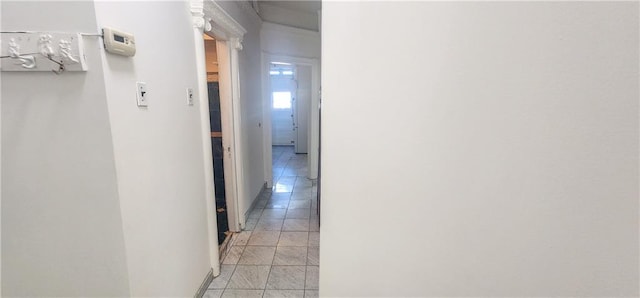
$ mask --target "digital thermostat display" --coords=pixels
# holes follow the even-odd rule
[[[134,35],[129,33],[118,30],[113,28],[105,27],[103,30],[103,35],[105,50],[110,53],[125,56],[134,56],[136,52],[136,47]]]
[[[124,37],[119,35],[114,34],[114,40],[120,42],[124,43],[125,41]]]

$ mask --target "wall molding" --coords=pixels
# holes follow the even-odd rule
[[[205,19],[203,13],[200,17],[200,15],[194,14],[192,12],[192,20],[194,28],[195,28],[199,29],[204,31],[202,32],[211,31],[212,27],[210,23],[211,19]]]
[[[234,156],[242,156],[242,144],[238,141],[241,137],[239,130],[240,117],[239,100],[239,74],[238,51],[242,49],[242,38],[247,31],[218,4],[212,0],[190,0],[190,11],[192,16],[196,63],[198,78],[198,97],[204,99],[208,94],[207,89],[206,56],[204,48],[204,33],[215,37],[217,41],[218,57],[220,69],[220,77],[226,80],[227,84],[221,84],[220,89],[221,98],[232,104],[233,108],[228,108],[223,111],[229,120],[222,121],[233,121],[232,132],[223,129],[228,139],[233,142],[233,155],[229,154],[231,160],[229,164],[233,165],[231,170],[225,169],[225,176],[230,171],[227,177],[230,184],[227,190],[227,202],[230,230],[234,231],[239,230],[239,226],[244,223],[244,218],[239,218],[238,211],[242,206],[240,202],[243,195],[242,189],[238,188],[238,184],[243,185],[242,161]],[[220,264],[218,247],[217,222],[214,193],[215,187],[213,183],[215,176],[213,168],[211,149],[211,141],[209,127],[209,118],[208,100],[198,100],[200,118],[202,133],[203,156],[205,167],[203,173],[206,183],[205,187],[207,211],[208,236],[211,267],[213,275],[220,275]]]
[[[191,1],[192,14],[196,17],[200,16],[200,13],[211,25],[210,30],[205,31],[214,31],[214,35],[215,35],[224,40],[228,40],[231,38],[237,38],[242,40],[243,35],[247,33],[247,30],[229,15],[219,4],[212,0],[207,0],[203,1]]]
[[[242,41],[247,30],[222,7],[219,2],[212,0],[191,0],[196,2],[192,7],[194,16],[200,16],[198,9],[201,9],[204,19],[209,21],[211,28],[206,34],[215,38],[218,56],[223,133],[227,139],[223,143],[227,148],[227,154],[225,154],[225,181],[227,193],[227,200],[229,227],[230,231],[237,232],[245,222],[245,218],[240,215],[240,210],[244,210],[244,172],[244,162],[242,158],[244,151],[241,140],[242,136],[240,90],[240,72],[239,53],[243,48]],[[204,127],[209,125],[208,101],[201,101],[201,120]],[[200,83],[201,94],[207,94],[206,69]],[[197,65],[204,66],[207,60],[202,54]],[[211,214],[213,223],[217,220],[215,214]],[[210,140],[209,132],[204,143]],[[205,42],[200,38],[196,36],[199,42]],[[196,48],[205,48],[198,44],[197,43]],[[219,265],[219,260],[211,260]],[[211,155],[209,143],[208,155]],[[214,274],[218,273],[214,267]],[[217,233],[216,235],[216,247],[217,245]]]
[[[214,180],[213,159],[211,152],[211,138],[207,135],[203,134],[209,130],[209,123],[204,121],[209,121],[208,105],[208,101],[198,100],[200,120],[202,132],[202,151],[204,164],[203,171],[203,176],[205,180],[205,197],[207,212],[208,238],[209,248],[210,263],[212,270],[211,275],[220,275],[220,269],[219,256],[217,248],[218,244],[217,222],[215,210],[215,189],[213,181]],[[204,39],[203,33],[206,28],[212,26],[204,13],[204,2],[201,0],[190,0],[190,10],[192,17],[194,44],[194,56],[196,60],[196,70],[198,78],[198,85],[197,90],[198,98],[205,98],[207,93],[206,76],[206,59]],[[195,296],[204,294],[199,290]]]
[[[204,279],[202,284],[201,285],[194,296],[194,297],[198,298],[202,298],[207,290],[209,288],[208,287],[214,278],[213,271],[213,269],[211,269],[207,274]]]

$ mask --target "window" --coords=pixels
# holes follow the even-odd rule
[[[273,109],[291,109],[292,105],[292,103],[291,92],[286,91],[288,92],[273,92]]]
[[[294,74],[294,70],[289,67],[275,67],[270,69],[269,74],[272,76],[280,76],[278,77],[285,76],[293,76]]]

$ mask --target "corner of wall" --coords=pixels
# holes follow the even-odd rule
[[[10,296],[129,296],[129,286],[120,210],[111,130],[106,100],[103,66],[100,56],[100,38],[93,36],[84,36],[85,53],[89,67],[87,72],[76,73],[64,72],[59,75],[47,72],[0,72],[2,100],[2,226],[2,295]],[[36,30],[57,32],[92,33],[97,29],[93,2],[40,2],[2,1],[2,30]]]

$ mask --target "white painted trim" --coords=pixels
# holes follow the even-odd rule
[[[237,157],[242,156],[242,148],[240,140],[239,75],[238,51],[242,49],[242,38],[247,31],[235,20],[217,3],[212,0],[191,0],[191,11],[194,21],[194,34],[198,80],[199,105],[203,140],[204,171],[207,213],[211,264],[214,276],[218,276],[220,272],[220,264],[218,247],[217,226],[213,169],[213,159],[211,149],[211,144],[206,67],[206,61],[203,35],[205,31],[216,39],[219,63],[221,109],[223,130],[227,126],[227,133],[225,137],[228,143],[225,147],[232,166],[225,168],[225,180],[229,179],[230,184],[226,184],[229,227],[231,231],[240,231],[246,222],[244,216],[240,216],[241,205],[243,193],[240,185],[244,185],[242,159]],[[227,103],[223,108],[223,102]]]
[[[309,147],[311,143],[309,135],[310,130],[309,128],[309,124],[311,113],[311,94],[309,94],[309,102],[307,108],[301,110],[300,105],[304,102],[300,99],[302,98],[300,84],[300,72],[299,70],[301,66],[308,67],[309,71],[309,92],[313,94],[313,90],[311,89],[312,71],[312,67],[307,65],[295,64],[294,78],[296,87],[295,94],[295,100],[293,105],[294,109],[293,110],[295,130],[294,137],[295,140],[294,145],[294,151],[297,155],[298,153],[309,154]],[[300,142],[299,128],[302,122],[306,122],[306,127],[307,125],[305,140],[304,145],[305,151],[300,148],[302,142]],[[306,111],[306,117],[304,116],[300,117],[300,111]]]
[[[231,55],[232,50],[228,42],[216,40],[218,60],[219,80],[220,103],[222,130],[222,144],[224,152],[223,162],[224,166],[225,186],[227,209],[227,213],[230,231],[240,231],[240,225],[237,189],[238,185],[236,161],[238,155],[233,148],[236,148],[235,141],[236,138],[234,126],[233,97],[232,79],[231,70],[232,66]]]
[[[244,160],[240,157],[244,156],[244,149],[242,145],[243,134],[241,129],[241,103],[239,66],[238,51],[243,48],[240,42],[237,38],[232,38],[230,42],[232,43],[229,60],[231,65],[230,72],[230,77],[232,97],[231,99],[233,118],[233,140],[235,147],[235,157],[233,162],[235,163],[236,191],[237,198],[236,201],[236,209],[238,221],[234,231],[239,231],[246,226],[246,216],[242,210],[245,210],[244,205],[246,195],[244,191]]]
[[[263,101],[263,141],[264,171],[265,183],[267,188],[272,188],[274,183],[273,178],[273,171],[272,141],[271,118],[271,105],[270,82],[270,76],[268,75],[270,66],[270,55],[263,51],[261,54],[261,71],[262,75],[261,78]]]
[[[318,175],[319,141],[319,101],[320,79],[320,65],[318,59],[277,54],[263,51],[262,56],[262,78],[263,96],[264,138],[265,172],[267,186],[273,185],[272,168],[272,153],[271,118],[270,109],[271,107],[269,65],[271,61],[277,61],[286,62],[294,64],[311,66],[312,72],[311,85],[312,93],[310,107],[309,128],[308,134],[309,138],[308,153],[308,179],[317,179]]]
[[[205,0],[203,3],[203,12],[207,20],[208,19],[212,26],[214,31],[214,35],[217,39],[226,40],[233,38],[238,38],[242,41],[242,38],[248,31],[243,27],[224,10],[219,4],[212,0]]]
[[[231,49],[226,41],[216,40],[216,50],[218,54],[218,70],[220,97],[220,114],[222,125],[222,148],[224,151],[223,159],[224,165],[224,175],[225,193],[227,204],[227,215],[229,222],[229,230],[234,231],[239,230],[238,217],[238,198],[237,194],[238,182],[236,178],[236,153],[235,151],[233,121],[231,75]]]
[[[203,155],[203,166],[204,174],[206,208],[210,261],[214,276],[220,275],[220,267],[218,247],[217,225],[214,182],[213,159],[211,148],[209,112],[207,95],[206,68],[206,60],[203,35],[204,29],[207,28],[201,8],[202,2],[192,1],[193,30],[195,46],[196,69],[198,80],[198,105],[200,114]]]
[[[247,31],[218,4],[212,0],[205,0],[203,4],[203,11],[205,16],[210,22],[212,30],[211,34],[217,40],[217,44],[225,45],[223,51],[218,52],[219,74],[221,82],[225,81],[229,83],[220,84],[221,106],[223,101],[230,103],[226,108],[221,107],[221,113],[229,116],[223,118],[222,126],[231,128],[223,139],[225,146],[231,166],[227,171],[232,171],[231,175],[225,175],[225,180],[232,177],[230,188],[225,186],[227,193],[227,211],[230,231],[239,232],[245,225],[245,215],[240,213],[243,209],[244,195],[243,187],[244,183],[243,162],[242,158],[243,154],[240,111],[240,87],[238,51],[242,49],[242,38]],[[229,196],[229,189],[235,196]]]
[[[201,285],[194,296],[196,298],[202,298],[204,295],[213,279],[214,279],[213,270],[210,270],[205,277]]]

